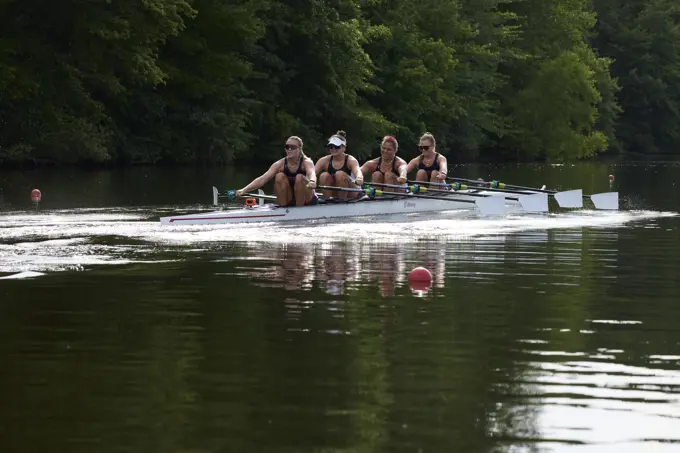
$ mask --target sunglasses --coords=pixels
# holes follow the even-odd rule
[[[343,146],[340,146],[329,143],[326,147],[328,148],[326,149],[332,149],[337,150],[341,148]]]
[[[422,151],[427,151],[432,147],[430,146],[419,146],[419,149]]]
[[[296,145],[292,145],[286,144],[284,147],[285,150],[294,150],[298,149],[298,146]]]

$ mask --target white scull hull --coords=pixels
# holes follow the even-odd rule
[[[214,224],[265,222],[296,221],[349,217],[356,217],[458,210],[463,209],[470,210],[475,208],[475,202],[478,198],[458,193],[455,198],[451,200],[431,199],[407,196],[391,199],[381,199],[340,203],[331,203],[300,207],[281,207],[271,204],[261,205],[233,210],[224,210],[204,213],[165,217],[160,218],[161,224],[180,225]],[[518,201],[505,199],[505,203],[508,208],[518,207]],[[504,195],[496,192],[487,192],[486,195],[500,196]]]

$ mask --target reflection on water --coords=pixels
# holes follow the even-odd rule
[[[351,294],[352,290],[362,290],[366,287],[375,286],[379,295],[383,297],[395,296],[395,288],[406,286],[410,269],[420,266],[429,269],[434,281],[427,287],[444,288],[445,280],[446,242],[430,242],[424,247],[415,248],[399,244],[374,243],[362,240],[362,241],[297,244],[270,247],[252,246],[243,248],[241,258],[249,262],[255,261],[259,265],[246,268],[239,268],[239,275],[246,275],[255,286],[278,288],[290,291],[295,290],[313,290],[315,283],[328,294],[338,296],[346,296]]]

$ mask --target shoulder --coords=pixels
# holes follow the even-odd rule
[[[407,164],[407,162],[403,159],[399,157],[395,157],[395,161],[397,166],[399,166]]]
[[[332,156],[328,155],[327,155],[320,158],[316,161],[317,164],[322,163],[323,163],[327,162],[330,158]]]
[[[314,162],[310,157],[306,156],[305,156],[303,160],[303,163],[314,166]]]
[[[442,161],[440,160],[446,161],[446,158],[443,154],[438,152],[437,154],[438,154],[437,160]]]

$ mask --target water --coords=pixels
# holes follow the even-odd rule
[[[384,452],[676,452],[680,446],[680,268],[677,187],[680,165],[660,163],[618,165],[584,164],[573,166],[461,167],[454,171],[466,177],[497,175],[505,181],[583,189],[587,193],[610,190],[607,175],[612,173],[626,209],[616,213],[554,210],[550,215],[516,215],[494,220],[464,213],[288,225],[160,227],[158,216],[209,209],[211,182],[222,188],[241,187],[253,174],[242,175],[220,169],[200,170],[137,169],[95,172],[68,170],[1,173],[0,242],[0,449],[4,452],[178,451]],[[432,288],[409,289],[407,274],[414,266],[426,266],[435,276]],[[44,192],[40,209],[35,211],[27,197],[34,186]]]

